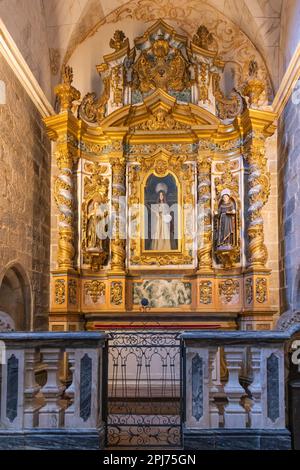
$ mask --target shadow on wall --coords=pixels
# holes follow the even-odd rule
[[[31,320],[32,316],[31,311],[32,304],[31,299],[31,291],[29,279],[24,269],[18,264],[14,264],[6,268],[6,269],[0,278],[0,331],[10,330],[23,331],[32,329]]]
[[[298,269],[293,288],[292,305],[293,310],[296,311],[300,311],[300,266]]]

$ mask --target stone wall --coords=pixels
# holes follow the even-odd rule
[[[279,199],[279,218],[280,260],[280,279],[281,301],[281,312],[287,311],[300,310],[300,201],[300,80],[299,80],[290,98],[280,119],[279,128],[279,144],[278,153],[279,163],[278,167]]]
[[[4,59],[0,55],[0,79],[6,83],[6,104],[0,105],[0,192],[0,282],[9,264],[17,263],[21,266],[31,285],[31,309],[34,316],[33,323],[34,329],[47,329],[47,317],[49,298],[49,273],[50,219],[50,144],[44,129],[41,117],[32,102],[16,77]]]
[[[271,269],[270,284],[270,305],[277,313],[279,309],[279,268],[278,237],[278,196],[277,173],[277,134],[275,131],[274,135],[266,140],[266,154],[268,161],[268,169],[270,173],[271,183],[269,199],[262,211],[264,222],[264,230],[265,242],[268,252],[267,268]]]
[[[0,17],[9,32],[30,69],[43,90],[49,101],[51,97],[51,83],[50,62],[44,3],[40,0],[0,0]],[[46,0],[46,3],[53,3],[52,1]]]

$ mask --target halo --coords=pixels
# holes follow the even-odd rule
[[[221,197],[225,195],[231,196],[231,191],[229,189],[225,189],[221,191]]]
[[[168,186],[164,183],[158,183],[156,186],[156,193],[161,192],[159,191],[163,191],[166,195],[168,191]]]

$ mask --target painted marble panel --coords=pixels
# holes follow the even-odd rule
[[[184,282],[176,280],[169,280],[157,279],[155,280],[148,280],[141,282],[137,282],[133,283],[133,303],[136,305],[140,304],[142,299],[144,298],[148,299],[150,307],[154,308],[175,307],[179,307],[182,305],[187,305],[191,304],[191,282]]]
[[[271,421],[275,422],[280,415],[279,404],[279,360],[277,356],[272,353],[270,357],[267,360],[267,414]]]
[[[13,354],[7,361],[7,394],[6,411],[6,415],[11,423],[17,417],[18,403],[18,367],[19,361]]]
[[[92,360],[86,353],[82,358],[80,362],[80,416],[85,422],[89,418],[91,414],[92,392]]]
[[[198,354],[193,357],[192,362],[192,416],[196,418],[197,422],[203,415],[203,360]]]

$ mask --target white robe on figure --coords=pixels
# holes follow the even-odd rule
[[[172,217],[170,214],[170,209],[168,203],[158,203],[151,206],[151,241],[152,239],[151,248],[152,250],[165,251],[171,250],[170,233],[170,224]]]

